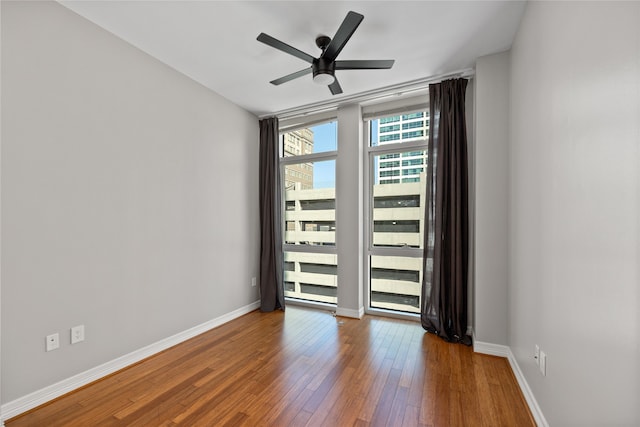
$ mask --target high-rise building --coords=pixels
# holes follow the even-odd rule
[[[313,153],[314,133],[310,128],[304,128],[283,134],[284,142],[283,146],[284,150],[284,157],[304,155]],[[310,163],[297,163],[285,166],[285,189],[293,189],[296,183],[299,183],[299,189],[313,189],[313,165]]]
[[[423,111],[407,114],[385,117],[375,121],[377,125],[377,145],[382,145],[423,139],[428,136],[429,128],[429,119],[428,112]],[[377,167],[377,183],[386,184],[419,182],[420,173],[425,172],[427,152],[422,150],[399,153],[381,155]]]

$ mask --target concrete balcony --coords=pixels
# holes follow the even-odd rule
[[[285,221],[335,221],[335,210],[292,210],[290,211],[285,211]]]
[[[296,244],[302,242],[307,242],[310,244],[317,244],[330,243],[335,244],[335,231],[286,231],[284,238],[285,242],[295,242]]]
[[[286,282],[292,282],[301,283],[312,284],[331,287],[337,287],[337,276],[328,274],[308,273],[293,271],[285,271],[284,277]]]
[[[405,246],[420,247],[422,244],[422,236],[418,233],[374,233],[373,240],[374,246]]]
[[[374,221],[411,220],[421,220],[424,216],[424,209],[421,207],[400,207],[396,208],[378,208],[374,209],[373,214]]]
[[[419,283],[399,280],[377,279],[371,279],[371,290],[375,292],[380,292],[416,296],[420,296],[421,292],[421,284]]]

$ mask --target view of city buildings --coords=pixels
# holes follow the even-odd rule
[[[337,254],[306,252],[299,246],[335,246],[335,188],[314,188],[312,163],[288,163],[284,168],[285,185],[284,240],[286,245],[295,245],[296,251],[285,251],[284,281],[286,297],[329,303],[337,303]],[[373,156],[375,180],[372,186],[372,246],[383,248],[421,248],[423,240],[425,193],[426,150],[404,151],[400,149],[396,152]],[[371,307],[415,313],[419,313],[422,275],[422,258],[407,256],[384,256],[375,254],[370,257],[370,303]],[[394,116],[372,121],[371,126],[377,126],[376,138],[370,142],[372,146],[382,145],[412,140],[423,140],[428,133],[428,117],[424,111],[410,114]],[[313,152],[313,132],[310,128],[283,134],[284,156],[295,156]]]
[[[429,119],[426,112],[415,112],[415,113],[386,117],[376,120],[378,140],[374,142],[377,146],[423,139],[428,136],[429,124]],[[423,172],[426,161],[426,151],[412,151],[405,153],[394,153],[380,156],[377,175],[379,184],[418,182],[420,178],[419,174]]]
[[[313,130],[306,128],[289,132],[284,134],[283,148],[284,156],[286,157],[310,154],[313,152]],[[308,163],[299,163],[285,168],[284,185],[286,189],[292,188],[298,182],[302,189],[313,189],[313,166]]]

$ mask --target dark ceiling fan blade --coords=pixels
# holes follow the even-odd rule
[[[363,19],[364,16],[350,10],[328,46],[321,56],[328,61],[334,61],[347,42],[351,37]]]
[[[304,69],[290,74],[269,82],[275,85],[279,85],[281,84],[297,78],[311,73],[313,68],[309,67]]]
[[[332,84],[331,84],[328,86],[332,94],[335,95],[343,93],[342,89],[336,77],[335,80]]]
[[[313,63],[314,59],[312,56],[268,35],[264,33],[260,33],[257,39],[259,41],[284,52],[297,57],[309,63]]]
[[[393,60],[339,60],[335,62],[335,70],[371,69],[391,69],[395,61]]]

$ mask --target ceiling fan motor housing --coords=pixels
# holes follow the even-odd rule
[[[314,60],[312,66],[313,77],[314,81],[316,80],[318,75],[325,75],[334,76],[335,70],[335,61],[329,61],[321,57]]]

